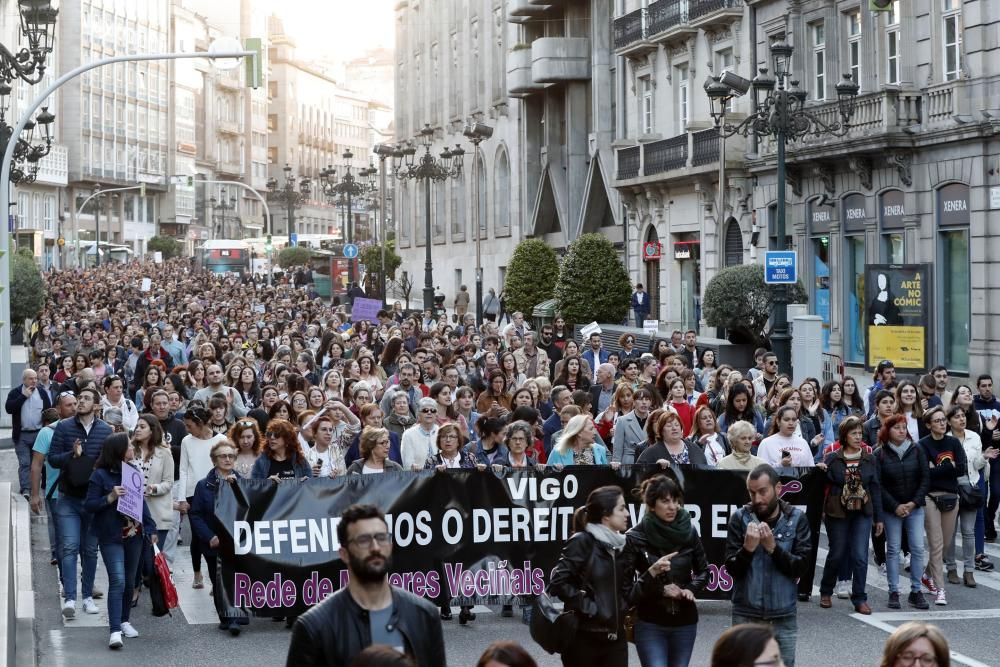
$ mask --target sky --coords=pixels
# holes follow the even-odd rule
[[[296,40],[299,56],[304,59],[323,57],[337,60],[350,59],[379,46],[392,46],[394,42],[394,0],[329,0],[318,2],[311,0],[270,0],[272,13],[282,18],[287,32]]]

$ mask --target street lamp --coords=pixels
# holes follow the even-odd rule
[[[478,327],[483,321],[483,272],[481,262],[481,221],[479,217],[480,213],[480,198],[478,170],[479,162],[478,158],[479,146],[482,141],[491,137],[493,133],[493,128],[484,124],[476,122],[467,124],[462,134],[474,144],[472,181],[475,192],[475,207],[474,211],[476,235],[476,267],[475,276],[476,322]],[[499,196],[506,196],[501,192]]]
[[[845,136],[848,132],[859,87],[848,73],[836,86],[839,122],[826,122],[805,108],[807,93],[792,76],[790,69],[793,47],[785,42],[776,42],[770,47],[774,76],[769,75],[767,67],[761,69],[751,82],[729,73],[712,77],[705,83],[705,90],[709,98],[715,127],[723,138],[735,135],[775,138],[777,153],[777,194],[776,233],[780,250],[786,243],[786,160],[785,155],[786,141],[795,141],[809,135]],[[772,348],[783,371],[791,373],[791,348],[787,317],[788,292],[786,285],[775,285],[772,318]],[[747,118],[735,125],[726,122],[726,115],[731,99],[747,92],[748,88],[752,89],[753,111]]]
[[[410,141],[403,146],[397,146],[393,154],[394,175],[400,179],[411,179],[425,183],[425,269],[423,295],[423,309],[433,311],[434,303],[433,266],[431,256],[431,248],[433,241],[431,234],[431,182],[442,182],[450,178],[459,178],[462,174],[465,151],[458,143],[453,149],[445,148],[437,159],[430,153],[434,137],[434,131],[428,123],[420,132],[420,140],[425,152],[418,163],[414,162],[417,150]]]
[[[34,120],[25,124],[26,135],[18,137],[14,148],[10,182],[14,184],[28,184],[35,181],[39,167],[39,161],[50,153],[52,141],[51,128],[56,116],[48,111],[48,107],[43,107]],[[5,150],[13,135],[13,127],[8,124],[6,117],[9,106],[9,99],[12,89],[9,83],[0,83],[0,151]],[[41,126],[42,134],[40,143],[34,144],[36,126]]]
[[[395,148],[387,144],[377,144],[373,152],[379,157],[379,165],[377,170],[378,182],[377,192],[382,215],[381,220],[380,248],[381,256],[381,294],[383,301],[387,301],[387,277],[385,253],[386,247],[388,241],[387,224],[389,213],[389,208],[386,201],[387,195],[387,186],[386,182],[387,170],[386,161],[393,156]]]
[[[216,237],[225,239],[232,238],[227,227],[228,215],[229,210],[234,212],[238,226],[241,228],[239,217],[236,213],[237,205],[237,198],[231,195],[227,200],[225,188],[221,188],[221,200],[217,200],[214,196],[210,198],[209,202],[213,210],[213,218],[222,220],[214,225],[218,231],[221,227],[221,234]],[[238,237],[242,239],[243,235],[241,231]]]
[[[293,175],[291,166],[286,164],[283,170],[283,183],[279,183],[277,179],[271,178],[266,182],[267,191],[267,199],[285,205],[287,215],[289,244],[293,245],[295,217],[295,210],[301,207],[310,196],[312,186],[311,179],[302,176],[297,182]]]
[[[46,67],[45,60],[53,49],[53,43],[56,19],[59,11],[50,0],[18,0],[18,8],[20,16],[20,34],[27,38],[28,44],[15,54],[0,43],[0,79],[8,84],[15,79],[20,79],[32,85],[42,80]]]
[[[368,168],[363,168],[357,173],[360,178],[356,178],[352,170],[351,161],[354,157],[352,152],[348,149],[342,155],[344,162],[344,174],[338,179],[336,174],[337,170],[333,165],[329,165],[320,172],[320,187],[322,192],[331,203],[341,196],[346,198],[347,216],[344,232],[345,239],[347,244],[353,244],[353,198],[363,196],[369,192]],[[354,271],[355,263],[352,259],[348,265],[348,282],[352,287],[355,282],[355,276]]]

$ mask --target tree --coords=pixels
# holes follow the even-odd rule
[[[161,252],[164,260],[181,256],[185,250],[183,244],[174,237],[159,235],[151,238],[147,244],[147,248],[150,253],[155,252]]]
[[[520,311],[530,317],[535,306],[552,297],[559,274],[559,264],[555,251],[540,239],[532,238],[524,240],[517,245],[509,262],[504,287],[506,298],[506,308],[511,312]]]
[[[414,280],[408,273],[404,272],[402,276],[396,281],[396,286],[403,295],[405,302],[405,309],[410,310],[410,304],[411,294],[415,284]]]
[[[11,284],[10,305],[12,321],[9,325],[16,329],[20,328],[26,319],[32,319],[36,318],[44,306],[46,298],[46,288],[40,271],[30,249],[22,249],[12,256],[11,267]],[[0,323],[0,326],[8,326],[8,323]]]
[[[361,250],[359,258],[362,265],[363,263],[368,273],[381,275],[382,271],[382,244],[369,244]],[[387,278],[393,278],[397,269],[402,265],[402,258],[395,251],[395,241],[389,240],[385,245],[385,255],[387,274]]]
[[[299,246],[289,246],[282,249],[278,255],[278,264],[281,268],[286,269],[291,267],[307,265],[311,258],[312,253],[308,248]]]
[[[627,272],[611,242],[603,234],[589,233],[581,236],[571,243],[561,265],[558,279],[554,291],[560,313],[568,322],[583,323],[593,321],[617,324],[624,320],[628,313],[632,288]]]
[[[760,264],[745,264],[721,269],[707,285],[702,304],[703,312],[707,325],[714,327],[722,327],[728,330],[730,341],[748,343],[758,346],[766,346],[770,332],[766,329],[774,301],[772,286],[765,284],[764,267]],[[797,283],[789,288],[789,303],[806,303],[809,297],[801,283]]]

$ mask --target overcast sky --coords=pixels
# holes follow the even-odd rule
[[[393,0],[331,0],[327,2],[315,2],[307,0],[271,0],[271,12],[283,18],[286,29],[296,41],[301,57],[331,57],[338,60],[353,58],[372,48],[380,46],[392,46],[394,42],[394,25]]]

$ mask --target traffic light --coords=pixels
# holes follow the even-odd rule
[[[249,38],[245,40],[245,49],[248,51],[254,51],[255,55],[248,57],[244,59],[245,69],[245,77],[246,85],[254,89],[259,88],[262,84],[263,61],[262,42],[261,38]]]
[[[265,249],[268,253],[272,252],[273,248],[272,241],[272,235],[267,233],[266,238]]]
[[[869,9],[873,12],[888,12],[892,11],[894,0],[869,0]]]

